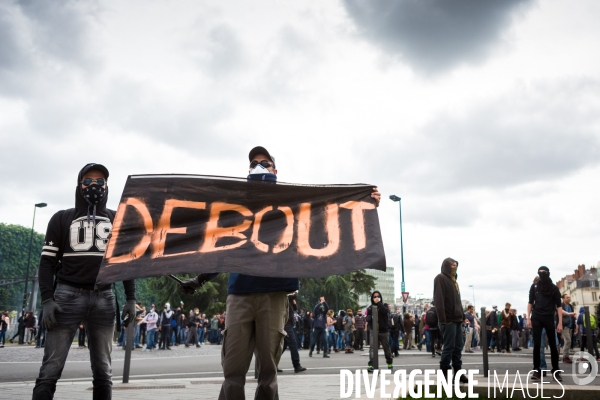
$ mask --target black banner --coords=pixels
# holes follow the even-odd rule
[[[375,201],[371,197],[373,185],[306,185],[249,181],[245,179],[194,175],[136,175],[129,176],[116,214],[110,238],[97,280],[98,285],[130,279],[181,273],[234,272],[260,276],[313,278],[345,273],[366,268],[385,270],[386,264]]]

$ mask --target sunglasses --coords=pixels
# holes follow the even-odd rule
[[[373,296],[373,298],[380,298],[380,296]]]
[[[250,163],[250,168],[254,168],[259,164],[265,168],[274,167],[274,164],[266,160],[258,161],[255,160]]]
[[[95,183],[100,186],[104,186],[106,182],[106,180],[102,178],[96,179],[86,178],[81,181],[81,184],[88,186],[92,184],[93,183]]]

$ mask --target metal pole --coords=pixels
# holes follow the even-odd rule
[[[375,305],[371,306],[372,318],[372,329],[371,338],[370,355],[372,360],[372,366],[375,370],[379,368],[378,357],[378,349],[379,345],[378,336],[378,307]]]
[[[401,287],[403,293],[405,290],[405,281],[404,270],[403,251],[403,247],[402,226],[402,218],[401,203],[401,199],[400,197],[398,201],[399,205],[399,211],[400,229],[400,233],[401,255],[401,264],[402,278],[402,282]],[[403,309],[403,314],[406,313],[406,305],[404,302]]]
[[[26,271],[25,286],[23,299],[22,316],[24,319],[25,309],[27,308],[28,298],[27,296],[28,290],[29,273],[30,265],[31,260],[32,246],[34,231],[34,227],[36,210],[37,206],[34,206],[34,212],[31,232],[30,239],[29,253],[27,267]]]
[[[36,268],[34,273],[33,282],[32,296],[31,305],[34,315],[36,315],[37,297],[37,295],[39,287],[39,268]]]
[[[592,356],[592,360],[595,358],[595,354],[593,348],[594,344],[593,343],[593,336],[591,327],[590,318],[589,308],[590,307],[586,306],[584,307],[585,317],[584,315],[585,321],[586,330],[587,342],[587,346],[588,354],[589,352]]]
[[[123,379],[122,383],[128,383],[129,381],[130,367],[132,347],[133,340],[135,333],[135,316],[129,316],[130,322],[126,329],[126,350],[124,362],[123,375]]]
[[[480,321],[481,333],[481,343],[483,344],[482,348],[483,352],[483,367],[484,377],[487,378],[488,376],[489,363],[488,360],[488,345],[487,338],[486,319],[487,321],[486,314],[486,307],[481,307]]]

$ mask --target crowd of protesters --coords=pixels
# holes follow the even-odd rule
[[[181,306],[171,311],[169,303],[165,304],[162,311],[157,310],[154,303],[148,308],[138,301],[136,308],[136,320],[133,347],[145,351],[170,349],[171,345],[200,346],[206,344],[222,344],[226,313],[215,314],[208,318],[195,307],[186,313]],[[314,351],[326,358],[332,353],[342,352],[348,354],[364,350],[365,345],[370,346],[369,326],[363,309],[331,310],[323,298],[312,312],[301,309],[293,314],[291,324],[299,350],[309,350],[311,358]],[[442,344],[435,306],[426,303],[422,313],[402,313],[400,307],[389,306],[389,346],[393,356],[398,357],[401,350],[425,348],[433,357],[441,355]],[[495,305],[486,312],[486,323],[488,352],[507,353],[516,352],[533,347],[532,331],[528,326],[526,313],[519,315],[509,302],[502,311]],[[563,331],[557,335],[557,344],[566,363],[571,362],[570,355],[576,349],[585,350],[587,346],[587,330],[585,325],[584,308],[571,303],[569,295],[564,294],[562,307],[570,314],[563,319]],[[6,341],[23,345],[34,345],[38,348],[44,348],[45,332],[40,323],[42,315],[35,317],[32,310],[17,318],[17,328],[9,338],[11,323],[9,311],[5,309],[0,318],[0,348],[4,347]],[[471,353],[482,348],[480,317],[476,314],[473,306],[469,305],[465,313],[463,328],[464,352]],[[593,350],[600,361],[597,345],[598,327],[596,322],[599,318],[592,309],[591,318]],[[80,323],[78,335],[79,348],[85,348],[86,338],[85,326]],[[117,346],[124,346],[126,334],[124,328],[117,337]],[[548,349],[548,340],[544,340],[544,348]]]
[[[186,314],[182,304],[172,311],[170,304],[166,303],[161,310],[157,309],[156,304],[152,303],[149,309],[139,301],[136,306],[135,328],[132,349],[144,349],[144,351],[163,350],[171,350],[171,346],[199,347],[205,344],[211,344],[215,345],[222,344],[223,338],[222,332],[225,328],[226,313],[214,314],[210,319],[197,308],[190,309]],[[126,341],[126,329],[122,329],[117,340],[117,345],[125,349]]]

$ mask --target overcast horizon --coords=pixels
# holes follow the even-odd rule
[[[246,176],[248,150],[257,145],[265,146],[276,158],[280,181],[299,183],[367,183],[377,185],[382,195],[379,215],[388,265],[395,266],[396,298],[400,297],[400,249],[398,204],[388,198],[393,194],[402,197],[405,280],[410,295],[431,296],[434,278],[446,256],[459,260],[458,277],[463,299],[473,300],[470,285],[474,285],[476,306],[510,303],[524,313],[529,287],[540,265],[547,265],[555,282],[582,265],[597,266],[600,207],[596,203],[600,148],[600,27],[595,17],[600,14],[600,2],[589,0],[573,3],[555,0],[437,0],[225,1],[64,1],[42,2],[0,0],[0,153],[0,222],[31,227],[34,203],[47,202],[49,207],[37,210],[35,229],[43,234],[50,217],[58,210],[73,207],[77,172],[88,162],[103,163],[110,170],[108,207],[116,209],[127,175],[154,173],[183,173],[230,176]]]

